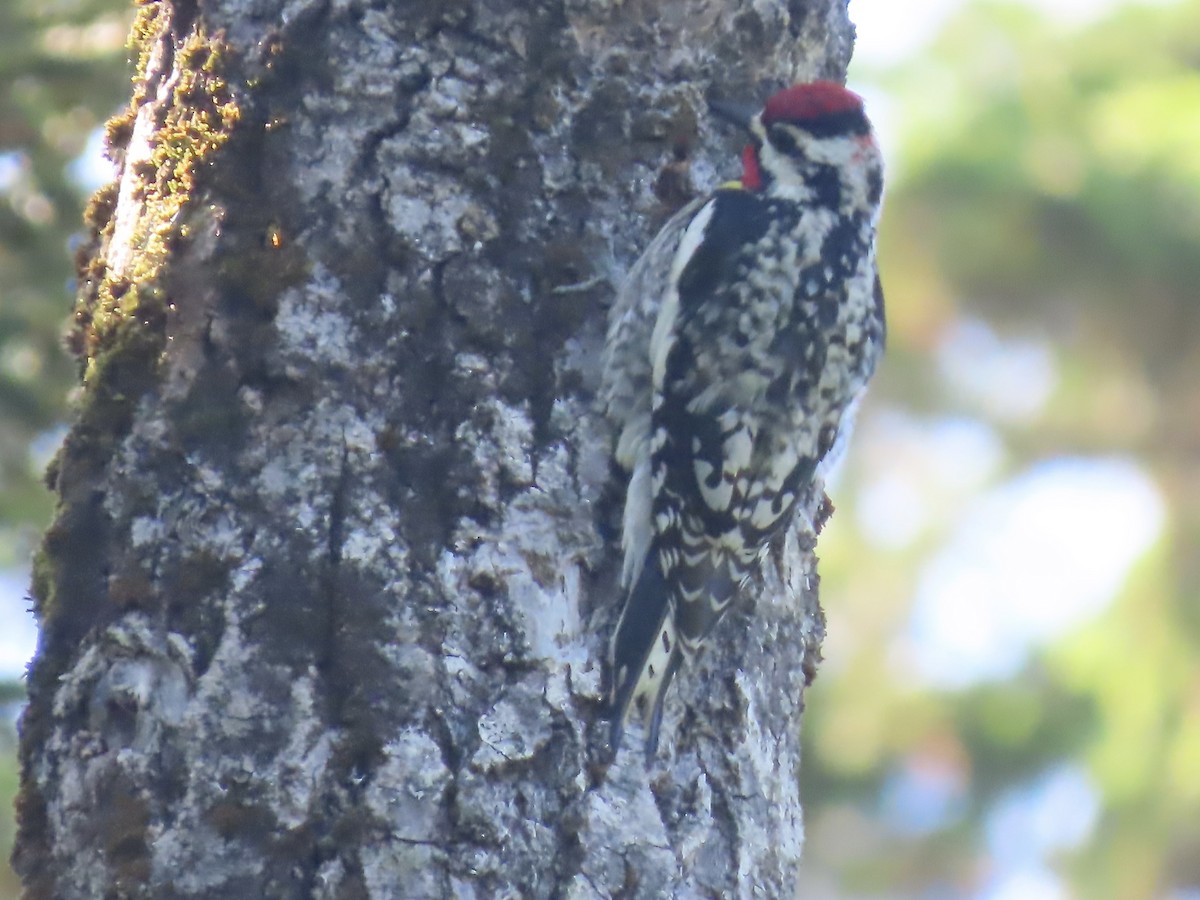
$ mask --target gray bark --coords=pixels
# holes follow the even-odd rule
[[[422,897],[789,896],[801,849],[798,721],[822,636],[809,534],[800,529],[669,697],[660,758],[647,770],[633,738],[613,762],[604,754],[603,657],[617,602],[619,485],[609,467],[611,432],[594,407],[599,351],[614,284],[667,211],[653,190],[665,165],[699,191],[736,174],[737,138],[707,120],[705,96],[756,100],[790,81],[843,76],[853,34],[840,0],[563,0],[357,3],[344,0],[180,0],[155,7],[139,21],[140,82],[130,116],[113,127],[121,180],[96,201],[73,342],[86,366],[78,419],[51,474],[61,504],[36,565],[34,590],[44,630],[23,722],[17,865],[29,897]]]

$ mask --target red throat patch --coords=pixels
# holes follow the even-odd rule
[[[757,149],[754,144],[747,144],[742,152],[743,173],[740,180],[745,190],[758,191],[762,189],[762,178]]]
[[[781,120],[804,121],[852,110],[861,110],[863,106],[862,98],[833,81],[817,81],[809,83],[800,84],[776,93],[767,100],[762,113],[762,122],[767,125]]]

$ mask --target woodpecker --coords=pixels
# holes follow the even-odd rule
[[[680,666],[693,656],[756,569],[770,541],[793,523],[800,499],[811,490],[823,491],[821,463],[844,446],[854,412],[883,351],[885,330],[882,292],[876,269],[875,235],[882,190],[882,160],[860,97],[832,81],[815,81],[780,90],[757,112],[713,103],[713,112],[738,121],[749,131],[740,178],[687,205],[667,222],[629,272],[612,311],[604,352],[601,397],[617,431],[616,460],[630,474],[623,517],[623,608],[611,644],[611,745],[618,750],[628,716],[635,706],[645,729],[647,759],[656,753],[666,691]]]

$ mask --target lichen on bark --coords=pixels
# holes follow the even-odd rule
[[[180,0],[149,5],[139,21],[139,73],[132,115],[113,126],[121,180],[93,204],[96,238],[83,269],[76,348],[88,362],[79,415],[52,474],[60,505],[40,558],[34,589],[45,630],[22,727],[21,825],[15,859],[31,897],[331,897],[784,895],[801,848],[797,721],[821,636],[809,537],[801,532],[671,697],[662,758],[647,771],[635,750],[610,761],[603,749],[602,655],[616,604],[618,488],[609,464],[611,433],[594,406],[598,349],[614,285],[669,204],[729,176],[737,147],[706,119],[707,95],[758,97],[786,81],[843,73],[851,35],[843,3],[770,0],[615,3],[593,0],[424,4],[343,0]]]

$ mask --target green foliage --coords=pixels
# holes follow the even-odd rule
[[[47,521],[51,501],[39,482],[44,459],[31,457],[30,441],[63,420],[66,398],[73,381],[72,366],[59,345],[70,310],[72,268],[68,242],[81,231],[81,213],[88,190],[73,176],[71,164],[82,152],[91,135],[126,97],[128,80],[124,46],[131,16],[123,0],[63,0],[53,3],[17,0],[0,4],[0,422],[0,567],[23,563],[30,541],[15,537],[20,527]]]
[[[1034,655],[1015,678],[954,692],[929,689],[907,669],[895,645],[931,547],[951,537],[972,497],[943,497],[932,527],[910,546],[883,551],[854,529],[855,481],[837,493],[842,520],[823,546],[823,601],[830,618],[832,667],[819,678],[805,720],[811,750],[804,773],[811,863],[848,890],[917,894],[941,888],[955,895],[985,891],[999,866],[989,855],[986,824],[1000,799],[1066,761],[1083,770],[1099,794],[1099,819],[1080,847],[1059,850],[1047,862],[1081,898],[1149,897],[1200,884],[1200,618],[1193,609],[1200,582],[1194,551],[1200,532],[1200,492],[1194,469],[1200,442],[1200,302],[1200,74],[1200,5],[1126,6],[1089,25],[1056,24],[1023,5],[980,3],[964,8],[920,58],[868,77],[896,104],[900,160],[887,197],[881,261],[891,320],[889,359],[872,401],[923,416],[950,412],[984,421],[1003,441],[1005,460],[993,480],[1020,472],[1036,461],[1076,455],[1129,454],[1151,473],[1168,505],[1166,533],[1131,572],[1116,601],[1099,616]],[[931,350],[966,316],[987,321],[1000,334],[1031,334],[1051,348],[1058,381],[1047,402],[1033,414],[1013,421],[973,406],[930,365]],[[938,773],[957,793],[953,811],[929,829],[908,831],[886,815],[886,791],[896,773],[917,767]],[[851,838],[826,855],[821,849],[851,811],[861,818]],[[1012,591],[1022,591],[1021,559],[1013,559]]]

